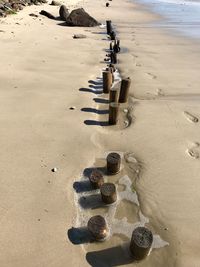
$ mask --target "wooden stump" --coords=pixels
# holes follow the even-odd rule
[[[114,152],[110,153],[109,153],[106,160],[107,160],[107,170],[108,174],[113,174],[111,175],[117,174],[120,170],[121,158],[119,154]]]
[[[100,188],[103,183],[104,183],[104,179],[102,174],[101,172],[97,170],[93,170],[89,178],[91,184],[94,189],[96,189]]]
[[[130,246],[130,250],[135,260],[141,260],[145,258],[148,254],[151,248],[153,240],[153,236],[152,232],[148,229],[144,227],[138,227],[133,231]]]
[[[113,45],[111,41],[110,43],[110,49],[112,52],[113,49]]]
[[[111,52],[110,56],[111,60],[112,65],[113,64],[117,64],[117,54],[115,52]]]
[[[113,46],[113,50],[115,53],[119,53],[120,51],[120,45],[119,47],[120,41],[119,40],[115,40],[115,42]]]
[[[118,102],[119,90],[116,88],[111,88],[110,91],[109,98],[110,104],[112,102],[116,102],[117,103]]]
[[[129,77],[125,79],[122,79],[121,84],[119,99],[119,103],[126,103],[128,99],[128,97],[129,89],[131,84],[131,80]]]
[[[90,218],[87,225],[89,231],[95,239],[95,240],[100,241],[106,238],[108,234],[108,228],[105,220],[103,216],[98,215]]]
[[[112,29],[111,20],[107,20],[106,23],[107,29],[107,33],[109,36],[112,31]]]
[[[116,188],[114,184],[112,183],[104,183],[101,187],[100,189],[101,193],[102,201],[106,204],[111,204],[115,202],[116,202],[117,198]]]
[[[104,71],[103,74],[103,93],[109,93],[110,89],[112,85],[112,75],[110,71]]]
[[[115,102],[111,102],[109,105],[109,125],[116,125],[118,120],[119,108],[119,104]]]
[[[113,31],[111,31],[110,36],[111,40],[115,40],[116,38],[116,33]]]

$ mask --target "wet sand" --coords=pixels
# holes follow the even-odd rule
[[[101,71],[106,65],[103,60],[110,44],[103,28],[67,28],[54,21],[41,17],[34,19],[28,13],[38,13],[42,8],[58,15],[58,8],[49,6],[38,7],[28,7],[17,15],[1,20],[0,29],[6,31],[0,33],[1,61],[0,107],[1,111],[1,167],[0,212],[1,216],[0,251],[0,263],[1,267],[42,266],[134,266],[127,249],[131,231],[136,223],[144,224],[151,229],[158,241],[163,240],[160,248],[153,249],[149,257],[136,266],[182,267],[198,266],[200,261],[198,254],[199,246],[199,209],[200,197],[198,193],[199,183],[198,179],[200,146],[199,135],[199,55],[199,41],[174,35],[150,24],[156,22],[159,16],[149,12],[141,5],[114,0],[107,9],[104,1],[70,3],[71,7],[82,6],[99,21],[105,23],[106,18],[112,20],[121,41],[121,51],[118,67],[122,77],[131,77],[132,83],[129,102],[120,107],[120,122],[118,126],[107,126],[107,112],[108,106],[105,95],[101,94],[96,82],[101,83]],[[82,205],[79,199],[83,192],[77,192],[76,183],[88,178],[84,169],[96,166],[105,167],[105,154],[109,151],[122,151],[124,156],[122,170],[116,177],[106,177],[107,180],[116,182],[119,192],[118,206],[94,208]],[[69,238],[69,230],[73,227],[77,228],[85,225],[89,216],[99,213],[104,214],[111,225],[111,235],[109,240],[103,243],[74,245]],[[71,39],[74,33],[86,34],[88,38],[80,40]],[[129,110],[129,117],[124,113],[124,109]],[[56,167],[58,171],[54,173],[50,170]],[[126,127],[126,119],[130,127]],[[126,155],[130,156],[128,163]]]

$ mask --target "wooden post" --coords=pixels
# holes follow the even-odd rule
[[[152,244],[153,240],[153,236],[152,232],[148,229],[144,227],[138,227],[133,231],[130,245],[130,250],[135,260],[140,260],[144,259],[147,256],[150,251]]]
[[[128,99],[128,97],[129,89],[131,84],[131,80],[128,76],[128,78],[124,79],[121,81],[121,85],[119,99],[119,103],[126,103]]]
[[[117,54],[115,52],[111,52],[111,56],[110,54],[111,60],[112,65],[113,64],[117,64]]]
[[[109,36],[112,31],[112,29],[111,20],[107,20],[106,23],[107,29],[107,33]]]
[[[110,35],[111,40],[115,40],[116,38],[116,34],[113,30],[112,32],[111,30]]]
[[[119,93],[117,92],[119,92],[118,88],[111,88],[110,91],[109,98],[110,104],[112,102],[116,102],[117,104],[118,100],[118,97]]]
[[[120,51],[119,40],[115,40],[115,42],[113,46],[113,50],[115,53],[119,53]]]
[[[89,178],[91,184],[94,189],[96,189],[100,188],[103,183],[104,183],[104,179],[102,173],[96,169],[97,170],[93,170]]]
[[[115,102],[111,102],[109,105],[109,124],[112,125],[116,125],[118,120],[119,106],[119,104]]]
[[[109,93],[110,89],[112,85],[112,75],[110,71],[104,71],[103,74],[103,93]]]
[[[110,43],[110,49],[112,52],[113,49],[113,45],[111,41]]]
[[[97,215],[92,217],[91,217],[88,222],[87,226],[90,233],[92,234],[96,241],[100,241],[106,238],[108,234],[108,228],[105,220],[104,217],[100,216],[101,215]]]
[[[113,175],[118,173],[120,170],[121,158],[119,154],[114,152],[110,153],[109,153],[106,160],[107,160],[107,170],[108,174],[109,174]]]
[[[114,71],[112,67],[108,67],[107,66],[106,71],[110,71],[112,75],[112,84],[114,81]]]
[[[102,201],[106,204],[111,204],[115,202],[116,202],[117,198],[116,188],[114,184],[112,183],[104,183],[101,187],[100,189],[101,193]]]

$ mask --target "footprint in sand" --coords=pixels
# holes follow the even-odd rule
[[[187,149],[187,151],[186,151],[190,157],[195,158],[193,159],[198,159],[200,156],[200,144],[197,142],[193,144],[191,148]]]
[[[160,96],[165,96],[165,94],[163,90],[159,88],[157,90],[157,95]]]
[[[191,122],[194,123],[198,123],[199,119],[195,116],[189,112],[188,111],[184,111],[183,113],[186,118]]]
[[[151,73],[145,73],[148,75],[153,79],[156,79],[157,77],[157,76]]]

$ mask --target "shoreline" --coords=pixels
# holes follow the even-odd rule
[[[132,152],[142,166],[140,179],[136,180],[136,189],[143,214],[150,219],[149,228],[171,245],[153,251],[145,261],[137,264],[139,266],[179,267],[194,266],[199,263],[198,254],[193,248],[198,248],[198,237],[195,236],[199,229],[198,222],[198,204],[200,199],[196,190],[199,184],[196,174],[199,170],[199,159],[192,156],[199,153],[198,137],[199,125],[191,121],[191,116],[200,117],[199,104],[195,97],[199,95],[198,59],[200,55],[197,41],[166,34],[162,29],[138,27],[159,17],[144,10],[140,5],[128,2],[122,3],[118,0],[114,0],[109,8],[105,8],[105,1],[98,1],[96,5],[90,1],[72,2],[72,8],[83,5],[86,11],[100,21],[112,20],[120,37],[122,48],[127,48],[128,52],[119,54],[119,68],[123,77],[131,77],[133,85],[131,89],[129,107],[133,108],[133,123],[126,129],[88,125],[83,122],[87,120],[105,120],[107,115],[99,115],[80,111],[84,108],[105,110],[108,105],[93,101],[102,97],[83,89],[91,89],[89,81],[101,76],[102,62],[109,44],[103,29],[97,28],[71,28],[58,26],[57,22],[41,17],[37,20],[28,17],[28,13],[41,11],[42,7],[31,7],[22,11],[15,18],[7,17],[5,24],[0,24],[11,32],[0,33],[2,37],[1,44],[3,54],[1,63],[4,70],[1,75],[2,83],[1,91],[2,99],[1,108],[3,129],[1,129],[2,143],[1,169],[5,170],[2,180],[1,214],[3,218],[1,222],[2,232],[0,238],[2,258],[0,262],[1,267],[42,266],[63,267],[67,264],[77,266],[88,266],[85,247],[72,245],[67,238],[67,230],[75,224],[77,213],[76,204],[72,201],[74,197],[73,182],[78,181],[84,169],[93,166],[106,151],[119,151]],[[117,233],[112,241],[100,244],[89,245],[89,251],[107,249],[128,240]],[[136,210],[130,204],[122,206],[117,216],[119,220],[128,214],[132,224],[137,218]],[[72,35],[76,33],[87,34],[87,39],[73,40]],[[45,5],[45,10],[57,13],[57,8]],[[58,167],[58,172],[54,174],[50,172],[53,167]],[[13,45],[19,48],[18,54],[12,51]],[[126,14],[126,19],[122,18],[120,14]],[[35,39],[40,32],[40,38]],[[194,226],[188,230],[188,225]]]

